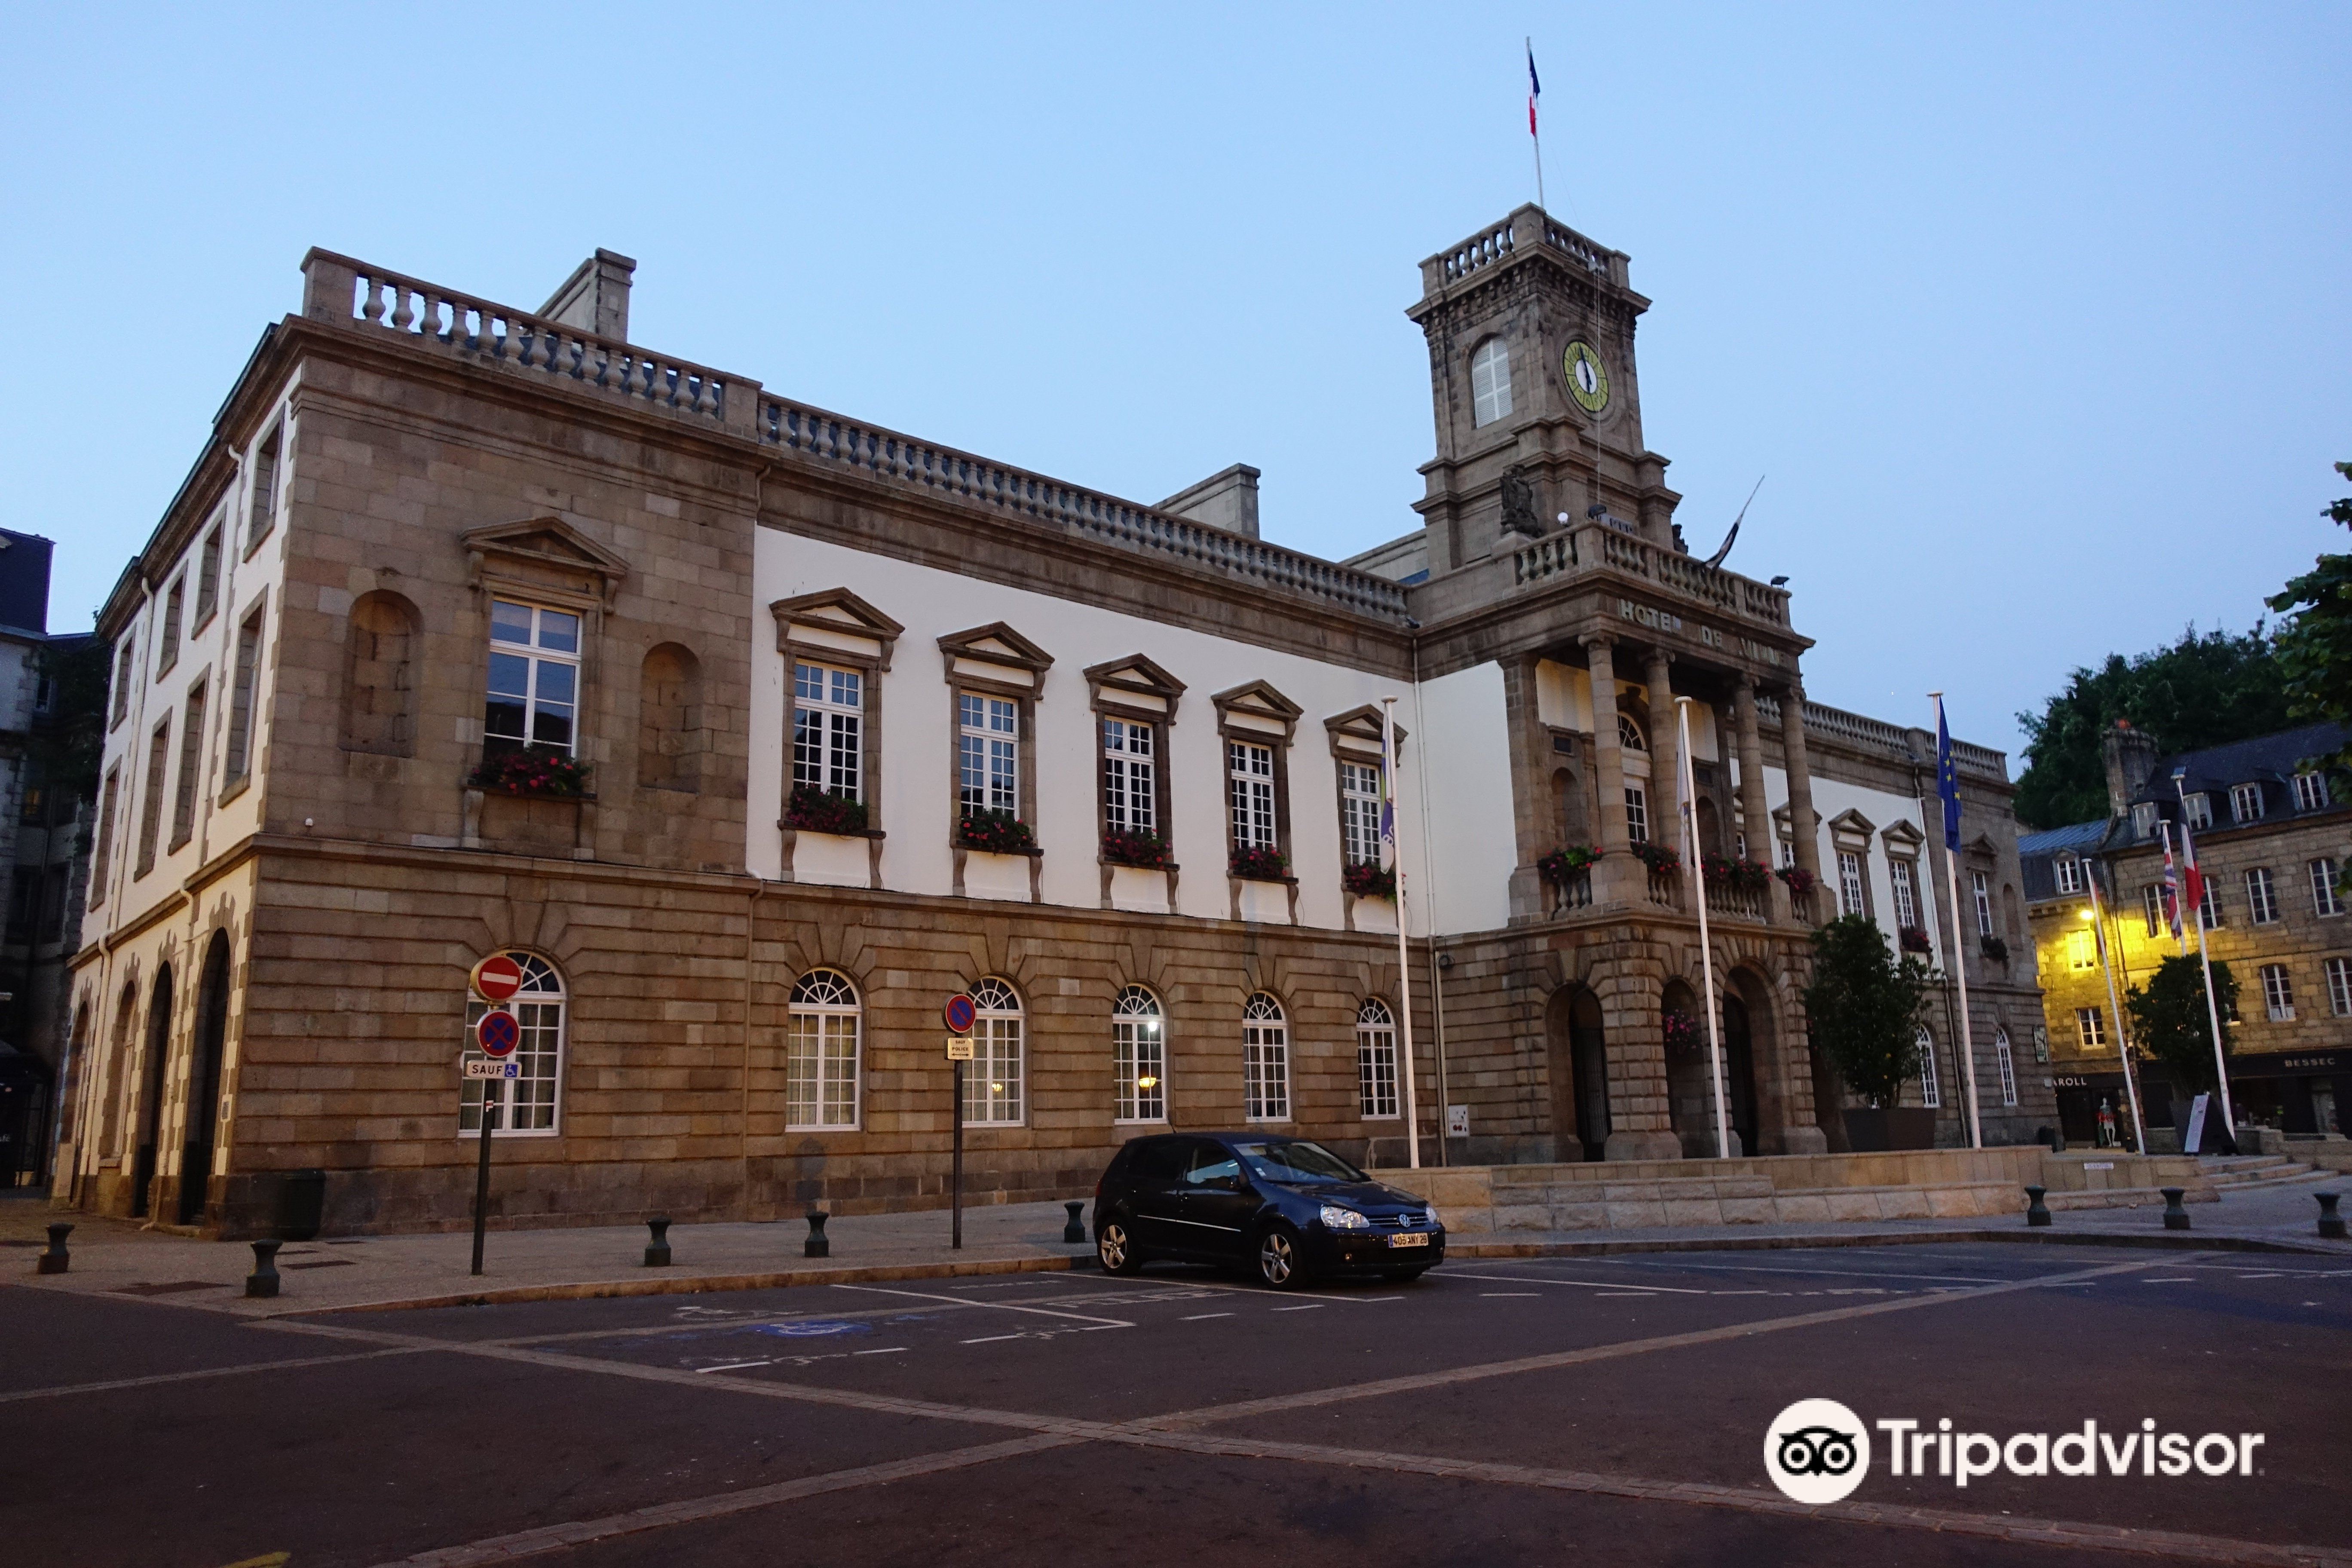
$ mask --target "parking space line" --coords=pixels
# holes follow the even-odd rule
[[[1541,1299],[1541,1292],[1482,1292],[1479,1299]]]
[[[1653,1286],[1642,1287],[1632,1281],[1617,1281],[1602,1282],[1556,1279],[1539,1276],[1496,1276],[1457,1273],[1447,1278],[1520,1284],[1540,1284],[1605,1289],[1633,1288],[1647,1292],[1706,1295],[1717,1293],[1704,1289]]]
[[[293,1370],[407,1354],[445,1347],[436,1344],[399,1346],[336,1355],[286,1359],[76,1384],[58,1385],[0,1393],[0,1404],[107,1392],[245,1374]]]
[[[1008,1334],[967,1339],[960,1342],[967,1345],[1004,1342],[1026,1337],[1024,1331]]]
[[[1179,1321],[1189,1322],[1232,1317],[1236,1315],[1231,1312],[1214,1312],[1192,1316],[1184,1318]]]
[[[1763,1272],[1783,1274],[1926,1280],[1974,1285],[1992,1285],[2016,1283],[2020,1281],[1992,1278],[1929,1275],[1889,1271],[1841,1269],[1825,1268],[1811,1268],[1738,1264],[1674,1264],[1643,1261],[1631,1265],[1635,1267],[1675,1268],[1708,1271]]]
[[[1627,1298],[1644,1299],[1649,1297],[1654,1293],[1644,1290],[1630,1290],[1626,1291],[1600,1291],[1595,1293],[1595,1299],[1622,1299]]]
[[[698,1374],[730,1372],[773,1364],[773,1358],[761,1360],[748,1361],[692,1369]]]
[[[875,1355],[904,1352],[908,1347],[888,1347],[854,1351],[852,1355]]]
[[[1307,1303],[1274,1308],[1270,1310],[1286,1312],[1304,1310],[1322,1310],[1324,1303]]]
[[[999,1301],[972,1302],[951,1297],[869,1286],[836,1285],[834,1289],[887,1294],[935,1301],[948,1301],[985,1310],[1013,1311],[1079,1321],[1108,1328],[1133,1328],[1132,1322],[1093,1315]]]

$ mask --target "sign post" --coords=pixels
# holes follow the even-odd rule
[[[942,1013],[950,1033],[945,1050],[952,1065],[951,1248],[960,1250],[962,1243],[961,1211],[963,1133],[962,1108],[966,1063],[973,1058],[973,1047],[969,1036],[976,1021],[976,1004],[967,993],[958,993],[949,997]]]
[[[484,1079],[479,1112],[479,1133],[471,1268],[472,1276],[482,1275],[489,1181],[494,1094],[493,1084],[519,1078],[520,1064],[508,1059],[520,1043],[520,1026],[512,1012],[496,1008],[484,1014],[475,1026],[476,1041],[487,1060],[464,1062],[465,1078]],[[488,961],[475,972],[477,989],[480,988]]]

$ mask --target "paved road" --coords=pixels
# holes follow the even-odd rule
[[[1278,1296],[1209,1272],[1155,1268],[1129,1280],[1081,1273],[245,1321],[167,1300],[0,1289],[0,1441],[14,1458],[0,1512],[8,1561],[79,1565],[590,1564],[1422,1563],[1914,1563],[2192,1561],[2352,1562],[2340,1474],[2352,1444],[2352,1267],[2330,1258],[1975,1245],[1454,1262],[1411,1287],[1343,1285]],[[1994,1435],[2100,1429],[2263,1434],[2249,1477],[1895,1477],[1880,1450],[1850,1502],[1808,1511],[1772,1490],[1760,1461],[1766,1425],[1800,1397],[1835,1398],[1862,1415]]]

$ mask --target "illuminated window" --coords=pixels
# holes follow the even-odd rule
[[[1116,1099],[1115,1121],[1164,1122],[1166,1119],[1165,1080],[1166,1057],[1164,1021],[1159,1003],[1150,992],[1139,986],[1128,986],[1120,993],[1113,1010]]]
[[[2269,1021],[2275,1023],[2294,1021],[2296,1016],[2291,979],[2284,964],[2273,963],[2261,966],[2259,972]]]
[[[1360,1115],[1366,1119],[1392,1119],[1400,1116],[1397,1035],[1393,1016],[1386,1004],[1378,998],[1367,998],[1360,1008],[1357,1022]]]
[[[2105,1046],[2105,1036],[2102,1011],[2096,1006],[2076,1008],[2075,1015],[2077,1022],[2079,1045],[2085,1051],[2103,1051]]]
[[[1018,994],[1003,981],[989,977],[972,987],[971,992],[978,1012],[971,1037],[975,1053],[964,1074],[963,1119],[967,1125],[1017,1124],[1023,1120],[1024,1014]]]
[[[2096,954],[2094,932],[2087,929],[2078,929],[2068,933],[2069,960],[2071,968],[2076,970],[2087,970],[2096,966]]]
[[[791,994],[786,1064],[786,1111],[788,1131],[847,1130],[858,1125],[861,1012],[856,988],[847,976],[832,970],[815,970],[799,978]]]

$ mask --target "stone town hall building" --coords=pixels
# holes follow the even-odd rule
[[[100,616],[117,661],[77,1001],[64,1200],[232,1234],[267,1224],[286,1171],[324,1169],[330,1229],[446,1227],[468,1214],[480,1100],[460,1078],[472,964],[503,950],[523,962],[521,1078],[494,1085],[498,1213],[516,1224],[941,1203],[954,1108],[939,1008],[958,989],[982,1005],[964,1117],[971,1185],[984,1195],[1078,1194],[1138,1128],[1263,1123],[1400,1163],[1397,905],[1342,882],[1372,857],[1381,699],[1400,697],[1400,812],[1423,1141],[1434,1157],[1443,1106],[1467,1108],[1453,1162],[1675,1158],[1712,1151],[1702,1057],[1662,1022],[1699,1014],[1697,927],[1681,879],[1651,873],[1634,847],[1674,834],[1675,693],[1693,697],[1701,837],[1822,876],[1811,901],[1777,880],[1713,904],[1738,1138],[1764,1154],[1843,1145],[1834,1088],[1814,1070],[1799,1007],[1810,921],[1853,906],[1969,963],[1987,1136],[2017,1142],[2051,1116],[2046,1083],[2009,1058],[2038,1014],[2001,756],[1960,747],[1971,824],[1957,925],[1921,816],[1925,736],[1803,701],[1788,594],[1685,553],[1661,458],[1643,440],[1628,262],[1527,206],[1421,267],[1437,436],[1419,529],[1342,564],[1262,541],[1254,470],[1238,467],[1149,508],[799,404],[751,380],[629,343],[630,260],[600,251],[538,312],[524,312],[320,250],[304,258],[302,310],[268,329],[218,416],[212,441]],[[579,794],[509,795],[483,779],[524,748],[587,766]],[[1941,1023],[1931,1088],[1956,1142],[1960,1078]],[[1599,851],[1591,869],[1547,880],[1538,859],[1571,844]]]

